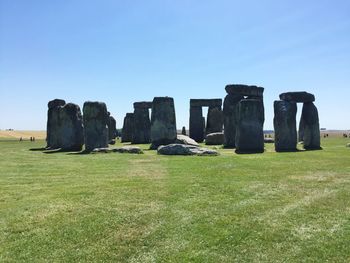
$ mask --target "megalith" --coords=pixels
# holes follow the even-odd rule
[[[219,106],[210,106],[208,109],[207,120],[206,131],[206,135],[209,134],[213,133],[222,132],[223,126],[223,114],[221,109],[221,105]]]
[[[133,129],[134,123],[134,113],[126,113],[126,115],[124,118],[123,125],[122,129],[121,142],[131,142],[132,140],[133,133],[134,127]]]
[[[152,108],[152,102],[137,102],[135,103],[134,104],[134,121],[132,137],[132,143],[135,144],[141,144],[150,143],[151,122],[149,116],[149,108]]]
[[[157,149],[161,145],[165,145],[173,143],[176,139],[177,135],[176,122],[175,109],[174,102],[173,98],[169,97],[155,97],[152,104],[151,125],[151,149]]]
[[[115,143],[115,139],[117,136],[116,121],[114,117],[110,115],[109,117],[108,128],[108,136],[109,144],[113,144]]]
[[[203,123],[203,116],[202,107],[190,107],[190,123],[189,132],[190,138],[194,139],[197,142],[203,142],[204,138],[205,123],[205,119]]]
[[[47,128],[46,133],[47,131],[47,135],[46,138],[47,144],[46,148],[50,148],[54,149],[58,148],[60,135],[58,131],[59,125],[59,109],[60,107],[65,105],[67,103],[63,100],[59,99],[55,99],[53,100],[48,102]]]
[[[224,120],[224,146],[227,148],[235,148],[235,141],[237,125],[238,113],[238,104],[244,97],[241,95],[231,94],[229,94],[225,97],[224,102],[223,110]]]
[[[109,118],[107,110],[106,104],[102,102],[94,102],[88,101],[84,103],[83,110],[84,131],[85,139],[85,147],[86,151],[91,151],[96,148],[108,148],[108,128]]]
[[[313,102],[306,102],[303,106],[302,113],[302,117],[304,124],[303,145],[304,149],[309,150],[321,149],[320,142],[320,133],[319,120],[318,111],[316,107]]]
[[[181,134],[183,135],[187,135],[186,132],[186,128],[184,125],[182,128]]]
[[[236,139],[236,153],[260,153],[264,151],[264,136],[263,132],[264,116],[264,108],[263,101],[259,99],[244,99],[239,102],[239,111],[237,123]]]
[[[277,152],[290,151],[296,151],[297,147],[297,137],[296,122],[296,118],[297,106],[295,102],[292,102],[280,100],[274,102],[274,120],[275,142],[275,149]]]

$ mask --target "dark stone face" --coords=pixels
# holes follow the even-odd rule
[[[304,103],[302,113],[302,117],[304,124],[304,136],[303,140],[304,144],[303,145],[306,150],[310,150],[321,149],[320,142],[320,131],[319,122],[318,111],[316,107],[312,102],[307,102],[309,103]]]
[[[238,105],[239,101],[243,99],[244,97],[240,95],[235,95],[229,94],[225,97],[224,104],[223,112],[224,116],[224,146],[228,148],[234,148],[235,146],[235,141],[237,125],[238,115]]]
[[[275,149],[277,152],[286,151],[296,151],[297,142],[296,119],[297,106],[295,102],[279,101],[274,101],[274,119],[275,141]]]
[[[182,135],[186,135],[186,129],[184,125],[182,128],[182,132],[181,133]]]
[[[54,108],[59,106],[63,106],[67,103],[64,100],[60,99],[55,99],[51,101],[49,101],[48,106],[49,110],[51,108]]]
[[[150,121],[149,115],[149,111],[147,107],[141,108],[142,107],[138,108],[135,108],[134,113],[134,121],[132,137],[132,143],[135,144],[143,144],[150,143],[151,122]]]
[[[137,108],[146,109],[151,109],[152,107],[152,102],[144,101],[140,102],[135,102],[133,105],[135,110]]]
[[[121,138],[121,142],[130,142],[132,141],[134,126],[134,114],[132,113],[127,113],[124,119]]]
[[[173,143],[176,139],[177,135],[176,122],[174,102],[173,98],[167,97],[155,97],[153,101],[152,107],[151,124],[151,143],[152,141],[151,149],[157,149],[161,145],[165,145]]]
[[[62,106],[62,100],[56,100],[49,103],[48,117],[47,128],[47,147],[51,149],[74,150],[81,150],[84,143],[83,124],[81,112],[79,106],[75,104],[71,103],[66,104]]]
[[[313,94],[305,92],[286,92],[288,93],[283,93],[279,95],[280,99],[286,101],[303,103],[308,102],[313,102],[315,101],[315,97]]]
[[[220,107],[221,109],[222,103],[222,99],[190,99],[190,107]]]
[[[101,102],[85,102],[83,108],[84,131],[85,137],[85,148],[87,151],[91,151],[96,148],[108,148],[108,128],[109,118],[107,110],[106,104]]]
[[[190,107],[190,123],[189,134],[190,138],[191,138],[197,142],[203,142],[204,138],[205,123],[205,119],[203,123],[202,107]]]
[[[108,131],[108,136],[109,142],[112,142],[117,136],[116,121],[114,117],[113,116],[109,116]]]
[[[264,108],[262,100],[250,100],[244,99],[239,102],[239,110],[237,126],[236,135],[236,153],[259,153],[264,151],[264,136],[263,132],[264,116]]]
[[[241,84],[230,84],[225,87],[225,89],[228,94],[246,96],[252,96],[256,98],[260,98],[260,100],[263,96],[264,88],[256,86],[245,85]]]
[[[208,111],[207,120],[206,130],[206,134],[214,133],[218,132],[222,132],[223,124],[223,114],[221,109],[221,105],[220,107],[209,107]]]

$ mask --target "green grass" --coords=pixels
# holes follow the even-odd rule
[[[147,151],[142,155],[133,155],[113,153],[84,155],[62,153],[46,154],[28,149],[45,146],[43,141],[34,142],[0,141],[0,262],[75,262],[79,261],[124,262],[350,262],[350,148],[345,147],[347,139],[330,139],[323,141],[324,150],[292,153],[275,153],[272,145],[267,145],[265,154],[237,155],[231,150],[220,150],[221,155],[217,157],[159,156],[153,151]]]

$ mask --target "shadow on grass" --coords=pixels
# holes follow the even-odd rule
[[[46,151],[46,148],[44,147],[40,147],[42,148],[34,148],[28,149],[31,151]]]

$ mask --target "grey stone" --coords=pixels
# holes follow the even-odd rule
[[[182,128],[181,134],[184,135],[188,135],[186,133],[186,129],[184,125]]]
[[[158,154],[165,155],[189,155],[208,156],[216,156],[220,154],[217,151],[209,149],[197,147],[197,146],[178,144],[168,144],[170,145],[161,146],[157,149]]]
[[[222,105],[222,99],[190,99],[190,107],[221,107]]]
[[[151,149],[157,149],[161,145],[165,145],[173,143],[176,139],[177,135],[176,122],[175,109],[174,102],[173,98],[167,97],[155,97],[152,104],[151,127]]]
[[[90,152],[95,154],[98,153],[112,153],[113,151],[113,149],[109,148],[95,148],[90,151]]]
[[[109,116],[108,129],[108,131],[109,135],[108,133],[109,144],[115,144],[115,139],[117,136],[116,121],[114,117],[113,116]]]
[[[134,112],[134,120],[132,138],[132,143],[135,144],[145,144],[150,143],[151,123],[149,116],[149,111],[148,107],[135,107]]]
[[[218,132],[222,132],[223,128],[223,114],[221,109],[221,105],[220,107],[209,107],[208,112],[207,118],[206,133],[207,134]]]
[[[230,85],[226,85],[225,89],[228,94],[238,95],[245,96],[253,96],[256,98],[262,98],[263,96],[264,89],[265,88],[252,85],[234,84],[228,84]]]
[[[143,101],[141,102],[135,102],[133,105],[135,110],[137,108],[146,109],[151,109],[152,107],[152,102],[147,101]]]
[[[264,143],[273,143],[276,141],[272,138],[264,138]]]
[[[132,113],[127,113],[124,119],[122,131],[121,138],[121,142],[130,142],[132,141],[134,126],[134,114]]]
[[[85,146],[86,151],[91,151],[97,148],[108,148],[108,128],[109,118],[107,110],[106,104],[102,102],[93,102],[89,101],[84,103],[83,111]]]
[[[296,102],[304,103],[309,102],[313,102],[315,101],[315,97],[313,94],[305,92],[287,92],[279,95],[280,99],[285,101]]]
[[[264,116],[264,106],[262,100],[244,99],[239,102],[239,115],[237,124],[236,139],[236,153],[260,153],[264,151],[264,136],[263,132]]]
[[[50,101],[49,106],[50,106],[48,116],[49,116],[48,123],[48,145],[47,149],[60,149],[65,151],[72,150],[77,151],[81,150],[84,143],[83,123],[82,118],[81,111],[78,105],[71,103],[66,104],[62,105],[64,101],[60,100],[56,100],[55,102]]]
[[[224,134],[222,132],[219,132],[215,133],[211,133],[207,135],[206,134],[205,144],[208,145],[220,145],[224,144]]]
[[[274,119],[275,141],[275,149],[277,152],[288,151],[296,151],[297,147],[297,141],[296,120],[297,106],[295,102],[281,101],[274,101]]]
[[[113,149],[113,152],[123,153],[138,154],[143,154],[143,150],[139,147],[135,146],[124,146],[120,148],[117,148]]]
[[[298,142],[302,142],[304,139],[304,137],[305,123],[303,117],[304,116],[301,116],[299,124],[298,137]]]
[[[204,138],[205,123],[205,119],[203,117],[202,108],[203,107],[190,107],[190,123],[189,134],[192,139],[193,139],[197,142],[203,142]]]
[[[321,149],[320,142],[320,131],[319,122],[318,111],[316,107],[312,102],[307,102],[309,103],[304,103],[302,111],[302,118],[304,122],[304,136],[303,140],[304,144],[303,145],[304,149],[308,150],[312,150]]]
[[[199,146],[199,145],[196,141],[185,135],[177,135],[177,138],[175,142],[177,144],[183,144],[188,145]]]
[[[224,120],[224,138],[225,136],[224,146],[227,148],[234,148],[235,146],[235,141],[237,125],[238,115],[238,102],[244,98],[242,95],[237,95],[229,94],[225,97],[223,110]]]

